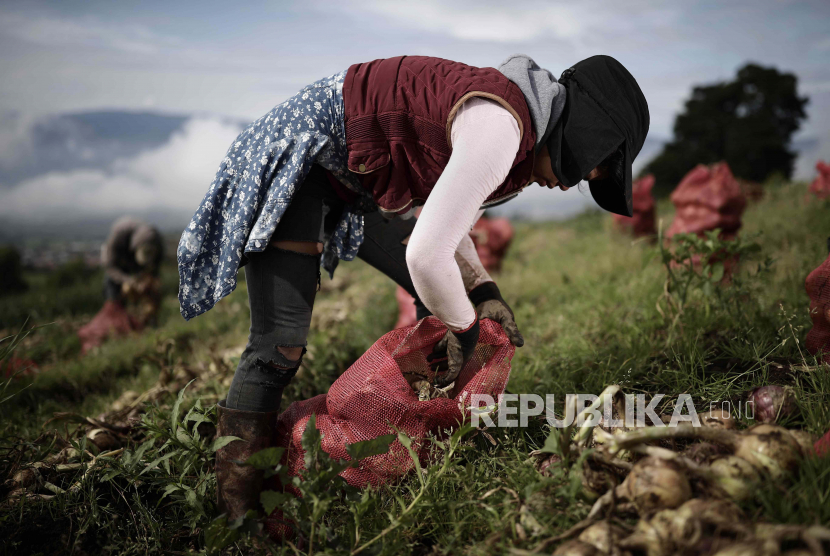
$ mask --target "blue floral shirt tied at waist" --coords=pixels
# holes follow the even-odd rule
[[[347,169],[347,154],[344,128],[342,87],[345,71],[313,83],[251,124],[237,137],[224,158],[208,191],[180,240],[177,253],[180,282],[179,297],[181,313],[188,320],[208,310],[236,288],[238,271],[244,254],[264,250],[294,195],[305,179],[314,162],[328,170],[349,189],[360,194],[359,201],[345,207],[335,231],[326,244],[322,266],[332,274],[339,259],[353,260],[363,240],[363,213],[375,209],[371,200]]]

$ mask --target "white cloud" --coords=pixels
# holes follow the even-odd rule
[[[511,3],[501,3],[497,5],[483,5],[479,3],[450,3],[433,0],[414,2],[403,0],[380,0],[363,6],[366,10],[380,14],[405,25],[428,31],[445,33],[457,39],[493,42],[523,42],[547,35],[566,40],[574,39],[586,30],[585,26],[590,20],[577,5],[556,4],[537,2],[517,8]]]
[[[141,154],[134,158],[117,160],[109,170],[78,170],[45,174],[22,182],[12,189],[4,190],[0,196],[0,214],[18,219],[25,218],[35,221],[54,216],[71,217],[106,215],[119,211],[128,212],[161,208],[190,212],[196,209],[213,178],[221,160],[228,147],[240,131],[240,127],[209,118],[195,118],[190,120],[161,147]]]
[[[41,16],[33,17],[5,11],[0,14],[0,30],[7,35],[32,44],[48,47],[73,47],[80,46],[104,48],[134,54],[157,54],[162,47],[177,45],[180,41],[175,38],[161,35],[144,26],[132,24],[122,25],[114,25],[105,23],[96,18],[88,17],[70,19]]]

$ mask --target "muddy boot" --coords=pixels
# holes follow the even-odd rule
[[[227,408],[224,400],[218,403],[218,414],[217,437],[228,436],[235,436],[243,440],[232,442],[216,452],[215,468],[217,480],[218,511],[225,514],[231,522],[252,509],[260,510],[259,500],[263,481],[263,472],[252,467],[239,464],[234,461],[244,462],[253,454],[263,449],[273,446],[278,411],[265,413],[237,410]]]

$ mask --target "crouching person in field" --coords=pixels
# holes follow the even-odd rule
[[[162,254],[162,237],[154,227],[133,218],[125,217],[115,222],[106,243],[102,247],[101,263],[105,270],[104,291],[105,304],[91,321],[78,331],[84,353],[100,345],[110,336],[121,336],[155,322],[161,300],[160,282],[158,277]],[[132,313],[126,309],[130,304]]]
[[[440,58],[405,56],[362,63],[308,86],[247,127],[232,144],[196,214],[183,233],[178,248],[181,314],[188,320],[208,310],[236,287],[237,270],[245,264],[251,315],[250,335],[226,399],[219,403],[218,435],[242,438],[216,452],[219,509],[232,520],[257,507],[262,473],[237,463],[272,443],[283,391],[302,363],[321,266],[332,274],[338,261],[359,257],[389,276],[416,299],[419,319],[431,312],[447,326],[448,332],[434,353],[440,387],[452,383],[475,349],[482,317],[499,322],[514,345],[524,344],[512,312],[478,258],[469,231],[485,209],[511,200],[530,184],[565,190],[587,179],[594,199],[605,210],[631,216],[631,164],[645,141],[649,120],[647,103],[634,78],[618,61],[606,56],[594,56],[566,70],[559,80],[525,56],[516,54],[497,68],[478,68]],[[418,220],[411,217],[416,207],[424,205]]]
[[[160,305],[160,288],[159,271],[163,253],[162,237],[156,228],[135,218],[123,217],[115,222],[106,243],[102,247],[102,264],[105,269],[105,279],[104,290],[106,302],[114,303],[123,307],[129,303],[136,307],[138,326],[154,324]]]

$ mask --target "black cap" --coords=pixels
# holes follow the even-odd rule
[[[622,145],[624,170],[624,182],[619,184],[612,171],[606,179],[589,181],[591,194],[599,206],[607,211],[627,216],[632,216],[632,163],[641,149],[649,129],[649,115],[647,102],[634,77],[616,60],[608,56],[593,56],[564,71],[559,81],[567,90],[565,107],[547,142],[553,171],[560,183],[568,187],[574,186]]]

